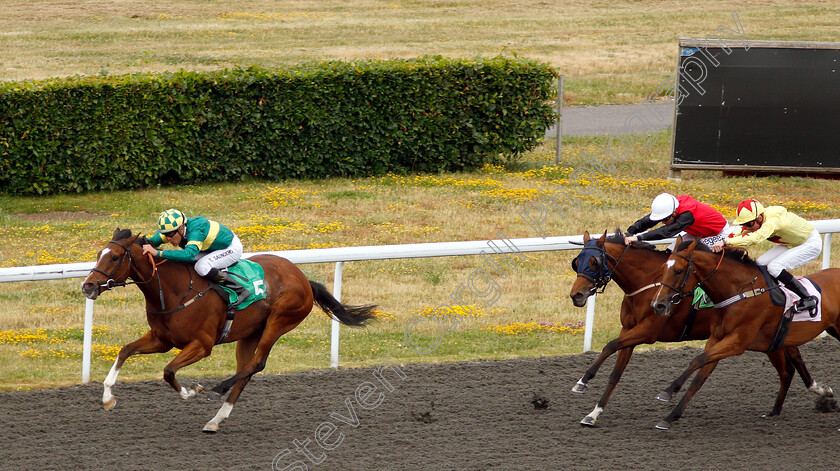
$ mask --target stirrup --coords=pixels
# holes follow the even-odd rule
[[[798,312],[804,311],[808,311],[811,317],[815,317],[817,313],[817,304],[816,300],[814,296],[809,296],[804,298],[801,298],[794,303],[794,309]]]

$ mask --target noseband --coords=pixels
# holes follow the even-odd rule
[[[91,273],[94,273],[95,279],[99,285],[100,289],[104,287],[109,290],[117,286],[125,286],[128,284],[124,281],[120,282],[115,281],[115,278],[127,278],[133,264],[133,258],[130,249],[121,243],[113,239],[109,244],[115,244],[123,248],[124,252],[119,263],[115,268],[112,273],[107,273],[95,267],[91,269]],[[120,276],[116,277],[114,275],[123,264],[126,258],[128,256],[129,262],[124,272]],[[104,284],[99,282],[99,274],[103,275],[107,280]]]
[[[589,295],[603,293],[606,287],[612,278],[612,274],[630,247],[626,246],[620,257],[617,259],[610,255],[603,246],[599,246],[597,240],[591,240],[585,244],[583,249],[579,254],[572,262],[572,268],[578,275],[592,282],[595,285],[589,290]],[[587,251],[595,251],[598,253],[589,257],[588,256],[586,265],[579,270],[578,261]],[[588,260],[595,257],[600,267],[598,271],[589,268]],[[616,264],[611,270],[606,258],[608,258]]]
[[[677,288],[662,281],[659,283],[675,292],[670,299],[671,305],[677,305],[686,297],[687,297],[693,293],[682,293],[692,272],[696,272],[693,261],[693,250],[692,254],[688,257],[675,252],[672,255],[687,261],[687,265],[685,271],[685,275]],[[698,286],[700,286],[712,277],[719,269],[724,256],[724,252],[721,252],[721,256],[713,271],[707,276],[701,280],[698,281]]]

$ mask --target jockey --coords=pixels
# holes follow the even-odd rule
[[[143,247],[143,253],[174,261],[187,262],[195,261],[195,270],[198,275],[235,291],[239,299],[231,307],[235,307],[250,294],[239,282],[222,270],[236,263],[243,255],[243,247],[239,238],[227,227],[217,222],[198,216],[187,219],[183,213],[176,209],[170,209],[161,213],[158,220],[158,229]],[[160,250],[156,248],[166,241],[182,250]]]
[[[627,232],[632,235],[625,238],[625,243],[629,245],[633,241],[640,240],[644,241],[666,239],[684,232],[683,239],[688,240],[698,239],[710,248],[716,242],[725,238],[731,232],[726,218],[719,212],[707,204],[702,203],[687,195],[676,197],[668,193],[662,193],[654,198],[651,204],[651,213],[641,218],[628,228]],[[662,222],[663,226],[647,232],[643,232]]]
[[[719,252],[725,246],[748,247],[766,240],[779,244],[766,252],[757,259],[756,263],[766,267],[769,273],[800,297],[795,306],[796,311],[809,310],[815,316],[816,298],[808,293],[804,286],[787,271],[801,266],[816,259],[821,252],[822,244],[818,231],[807,221],[779,206],[772,206],[765,208],[757,201],[749,199],[741,202],[737,209],[734,223],[742,226],[741,232],[730,236],[712,247],[712,251]]]

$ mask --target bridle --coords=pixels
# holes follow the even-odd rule
[[[594,286],[589,291],[587,296],[603,293],[612,278],[612,274],[620,263],[630,246],[625,247],[623,252],[617,259],[609,254],[604,246],[598,245],[598,240],[591,240],[585,244],[581,252],[572,261],[572,269],[580,276],[592,282]],[[578,270],[578,259],[588,251],[598,251],[597,255],[591,255],[587,260],[597,257],[596,259],[599,266],[599,270],[592,270],[588,263],[583,269]],[[614,262],[612,270],[607,262],[607,258]]]
[[[683,291],[691,274],[694,274],[698,279],[693,260],[693,250],[691,256],[687,257],[678,253],[672,253],[673,256],[686,260],[687,264],[684,276],[678,287],[668,284],[663,281],[659,281],[661,285],[674,291],[674,293],[670,298],[671,305],[677,305],[685,298],[693,294],[691,293],[684,293]],[[712,277],[719,269],[724,257],[724,253],[723,250],[717,264],[712,272],[707,276],[701,280],[698,281],[697,285],[700,286]]]
[[[152,267],[152,273],[148,280],[128,281],[115,281],[119,279],[127,280],[132,269],[139,275],[139,271],[133,257],[130,248],[116,240],[111,240],[107,244],[114,244],[124,249],[124,252],[121,257],[119,262],[112,273],[108,273],[95,267],[90,269],[101,292],[104,286],[106,291],[118,286],[126,286],[130,284],[145,285],[157,277],[159,288],[159,292],[162,308],[165,309],[163,296],[162,284],[156,267],[166,260],[156,264],[151,254],[148,254]],[[118,276],[114,276],[124,264],[127,257],[128,263],[124,271]],[[101,284],[99,274],[103,275],[108,280]]]

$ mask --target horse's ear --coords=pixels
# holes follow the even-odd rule
[[[606,239],[607,235],[607,231],[605,230],[603,235],[600,237],[598,241],[598,245],[599,247],[603,247],[605,244]]]
[[[115,240],[116,240],[116,236],[121,230],[118,226],[113,233],[112,235],[112,239]]]
[[[675,249],[679,247],[682,244],[683,240],[681,235],[678,235],[674,245]]]
[[[584,244],[590,241],[591,240],[590,233],[587,231],[585,231],[583,236],[583,240]]]
[[[697,246],[698,240],[696,239],[692,241],[687,248],[687,251],[691,252],[695,250]]]

